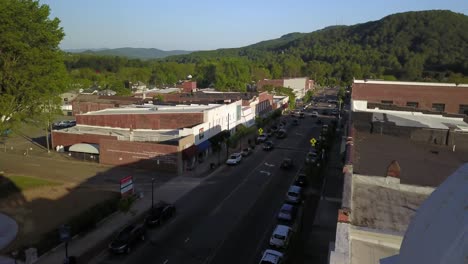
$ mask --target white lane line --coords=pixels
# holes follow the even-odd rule
[[[274,164],[270,164],[266,162],[263,164],[270,167],[274,167],[275,165]]]
[[[190,239],[191,238],[187,237],[184,242],[185,243],[187,243]]]
[[[167,258],[163,263],[163,264],[167,264],[169,260]]]
[[[219,211],[226,201],[234,195],[249,179],[251,174],[257,171],[258,168],[264,164],[259,164],[258,166],[253,169],[251,173],[249,173],[239,185],[230,192],[228,196],[225,197],[213,211],[211,211],[210,216],[212,216],[216,214]]]
[[[262,171],[264,170],[260,171],[260,173],[267,174],[269,177],[271,174],[271,173],[267,171]]]

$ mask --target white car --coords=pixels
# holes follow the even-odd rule
[[[277,248],[287,248],[290,239],[292,235],[292,228],[288,226],[284,225],[277,225],[270,239],[270,245]]]
[[[275,250],[269,249],[268,249],[264,251],[262,258],[259,263],[260,264],[279,264],[283,263],[283,259],[284,257],[283,253],[280,252]]]
[[[229,158],[226,162],[227,165],[236,165],[240,163],[242,159],[242,154],[240,153],[235,153],[231,154]]]
[[[311,114],[312,117],[318,117],[318,112],[317,111],[313,111]]]
[[[257,141],[261,143],[266,141],[267,140],[267,136],[265,134],[261,134],[263,135],[259,135],[257,138]]]

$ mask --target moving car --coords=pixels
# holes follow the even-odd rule
[[[280,168],[285,169],[289,169],[293,167],[293,160],[290,158],[284,158],[280,166]]]
[[[280,252],[275,250],[270,249],[266,249],[268,250],[265,250],[259,263],[260,264],[282,264],[283,262],[284,257],[283,253]]]
[[[174,215],[176,210],[174,205],[164,202],[159,202],[153,209],[148,212],[148,214],[145,219],[145,223],[150,227],[162,225],[161,224],[166,221]]]
[[[136,242],[145,240],[146,230],[145,226],[142,222],[142,224],[132,224],[128,225],[121,230],[112,241],[109,245],[109,250],[114,253],[118,254],[125,253],[131,253],[131,248]]]
[[[235,153],[231,154],[229,158],[226,162],[227,165],[236,165],[240,163],[242,159],[242,154],[240,153]]]
[[[268,151],[272,150],[274,147],[274,145],[272,141],[266,141],[263,146],[263,150]]]
[[[248,156],[252,153],[252,149],[249,147],[247,148],[245,148],[241,151],[241,155],[244,157]]]
[[[293,222],[295,219],[297,211],[297,207],[293,205],[286,203],[284,203],[281,208],[279,213],[278,214],[277,218],[280,220],[283,220],[289,222]]]
[[[301,201],[302,192],[302,188],[301,187],[296,185],[292,185],[289,189],[286,196],[286,201],[289,203],[295,204],[299,204]]]
[[[277,134],[277,138],[281,139],[286,137],[287,135],[287,133],[285,129],[281,129],[275,134]]]
[[[284,225],[277,225],[270,239],[270,245],[277,248],[286,248],[288,245],[292,234],[292,230],[291,227]]]

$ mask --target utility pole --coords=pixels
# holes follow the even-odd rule
[[[227,125],[227,129],[229,137],[227,138],[226,143],[226,159],[228,158],[229,154],[229,142],[228,142],[231,135],[230,132],[230,126],[229,128],[230,124],[229,125],[230,121],[230,115],[228,110]]]
[[[154,184],[155,178],[153,177],[151,181],[152,183],[152,193],[151,197],[152,199],[151,208],[152,212],[154,208]]]

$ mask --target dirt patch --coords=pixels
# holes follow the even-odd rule
[[[23,191],[23,192],[14,194],[0,200],[0,211],[5,213],[15,219],[19,226],[19,233],[16,240],[9,248],[18,247],[35,243],[45,234],[55,229],[62,224],[66,223],[70,218],[78,215],[98,203],[108,200],[115,196],[115,192],[105,191],[80,187],[70,183],[57,186],[45,186]]]

